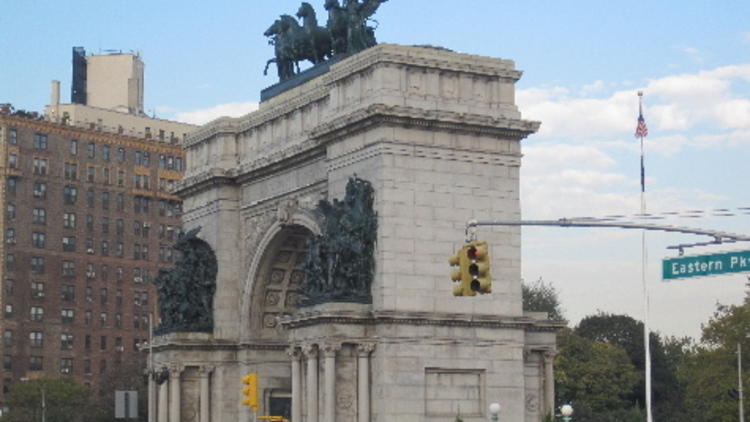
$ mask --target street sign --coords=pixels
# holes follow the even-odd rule
[[[737,251],[733,252],[681,257],[662,260],[663,280],[669,280],[694,277],[709,276],[731,273],[750,272],[750,251]]]
[[[115,419],[138,419],[138,396],[137,391],[115,391]]]

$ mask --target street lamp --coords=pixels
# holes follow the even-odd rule
[[[572,416],[574,412],[573,407],[569,404],[564,404],[560,409],[563,417],[563,421],[568,422],[572,421]]]
[[[498,416],[499,413],[501,409],[501,405],[500,404],[495,402],[496,403],[491,403],[489,406],[489,412],[491,416],[491,422],[495,422],[499,421]]]

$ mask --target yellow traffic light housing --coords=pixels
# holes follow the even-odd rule
[[[242,378],[242,383],[246,385],[242,390],[244,397],[240,404],[250,407],[253,412],[258,412],[258,373],[249,373]]]
[[[477,292],[484,294],[491,293],[491,286],[490,263],[488,246],[486,242],[478,241],[472,241],[463,246],[455,255],[449,258],[449,262],[451,266],[459,266],[452,272],[451,279],[455,282],[461,282],[454,287],[453,292],[454,296],[475,296]]]

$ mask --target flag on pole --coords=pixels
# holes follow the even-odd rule
[[[648,134],[648,129],[641,110],[638,119],[637,127],[635,133],[635,137],[639,138],[646,137]]]
[[[644,161],[643,142],[643,138],[648,135],[648,129],[645,120],[643,116],[642,107],[642,92],[638,91],[639,99],[639,116],[637,121],[637,125],[635,133],[635,137],[640,138],[641,150],[640,165],[641,185],[641,189],[642,193],[645,192],[645,170]]]

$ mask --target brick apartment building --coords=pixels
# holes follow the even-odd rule
[[[108,132],[94,127],[26,118],[0,113],[0,201],[2,205],[0,254],[4,261],[0,269],[0,301],[4,310],[0,316],[1,347],[3,359],[0,404],[11,384],[25,378],[68,375],[83,383],[96,386],[97,379],[117,364],[134,358],[141,343],[149,338],[149,315],[155,311],[155,290],[150,281],[161,267],[169,267],[174,259],[171,246],[180,231],[181,201],[170,192],[173,183],[181,178],[184,166],[183,155],[178,139],[170,136],[164,139]]]

